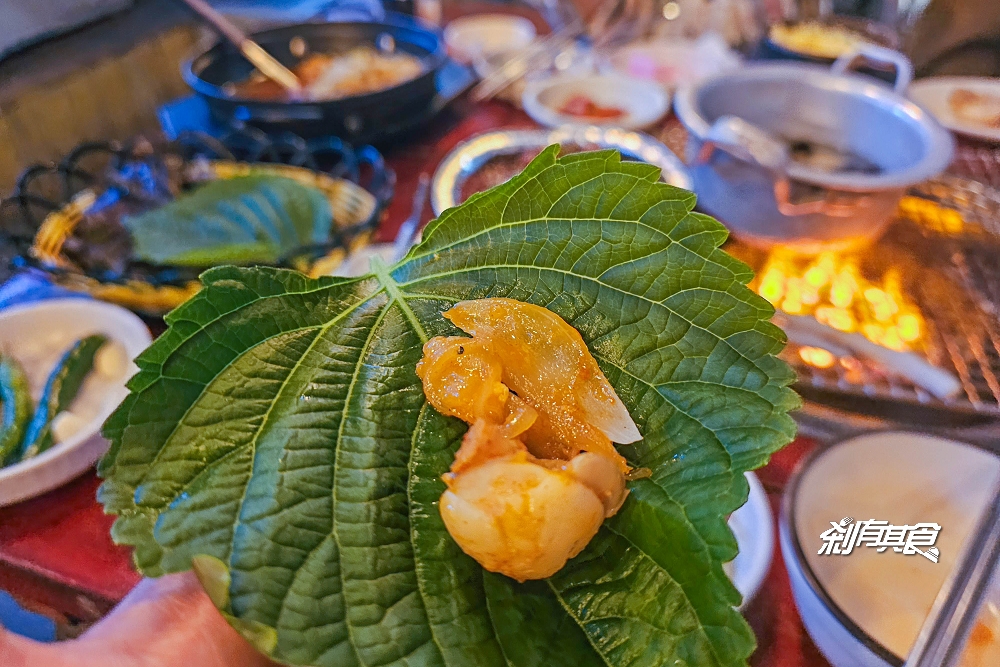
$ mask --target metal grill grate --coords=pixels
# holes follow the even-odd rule
[[[799,373],[799,389],[805,394],[815,393],[838,399],[839,405],[865,412],[875,403],[888,404],[905,409],[986,418],[1000,417],[1000,192],[981,183],[948,176],[913,188],[900,207],[900,216],[883,239],[856,258],[860,265],[876,272],[893,265],[899,269],[907,299],[921,311],[924,327],[923,338],[910,352],[951,373],[960,381],[961,391],[949,398],[940,399],[895,372],[858,355],[838,357],[833,365],[824,369],[804,362],[800,346],[791,342],[782,355]],[[730,249],[760,271],[767,256],[734,242]]]

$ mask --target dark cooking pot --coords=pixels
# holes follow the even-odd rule
[[[399,127],[420,116],[430,105],[436,93],[436,74],[447,58],[440,35],[400,16],[381,23],[310,23],[279,28],[255,34],[251,37],[287,67],[292,67],[303,57],[311,53],[341,53],[358,46],[369,45],[381,50],[393,49],[416,55],[424,66],[423,74],[390,88],[367,94],[323,101],[264,101],[238,98],[227,92],[227,84],[242,81],[249,77],[254,68],[230,43],[221,42],[183,66],[182,73],[189,86],[206,100],[214,116],[227,125],[246,123],[268,132],[288,130],[305,137],[336,135],[357,143],[377,140],[384,128]]]
[[[894,31],[889,27],[867,19],[843,16],[834,16],[818,22],[826,26],[846,29],[856,33],[872,44],[891,49],[898,49],[900,45],[900,40]],[[836,58],[820,56],[793,50],[771,39],[770,35],[766,35],[761,42],[757,56],[764,59],[776,59],[795,60],[830,66]],[[795,25],[795,22],[789,22],[785,25]]]
[[[833,16],[819,22],[825,25],[845,28],[859,34],[872,44],[895,50],[899,48],[899,39],[895,32],[890,28],[871,20],[861,18],[844,16]],[[753,58],[760,60],[790,60],[830,66],[836,59],[793,50],[774,41],[767,35],[759,44]],[[879,67],[877,63],[869,63],[868,66],[857,67],[857,71],[890,83],[895,82],[896,72],[891,68]]]

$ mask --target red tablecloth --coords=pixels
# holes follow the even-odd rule
[[[0,586],[35,608],[68,620],[95,620],[125,594],[140,579],[132,567],[129,551],[112,544],[108,532],[113,519],[104,515],[94,496],[99,482],[92,472],[42,497],[0,510]],[[401,222],[410,214],[415,187],[421,172],[432,173],[443,156],[462,140],[477,133],[500,127],[532,126],[530,121],[522,112],[500,103],[473,106],[462,100],[418,134],[387,152],[387,161],[397,174],[397,191],[379,233],[380,240],[391,240]],[[773,565],[764,588],[746,612],[760,642],[753,660],[754,666],[823,667],[827,665],[804,632],[793,603],[780,552],[776,549]],[[760,474],[776,512],[782,490],[793,467],[813,445],[800,440],[777,455]],[[431,216],[429,204],[422,215],[425,223]]]

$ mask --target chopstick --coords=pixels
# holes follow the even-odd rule
[[[984,513],[973,532],[966,540],[961,559],[939,592],[934,604],[920,631],[903,667],[951,667],[958,664],[970,632],[1000,564],[1000,485],[999,483]]]
[[[392,264],[398,262],[404,257],[411,246],[420,222],[421,216],[426,204],[430,181],[430,175],[424,171],[420,176],[414,195],[412,208],[409,216],[401,225],[393,243]]]
[[[589,37],[589,45],[596,48],[606,47],[616,40],[635,36],[648,26],[653,14],[654,3],[649,0],[602,0],[586,26],[575,8],[569,8],[566,13],[572,16],[563,26],[529,45],[483,79],[471,92],[471,100],[479,102],[491,99],[509,85],[528,74],[533,68],[541,69],[549,67],[560,53],[582,37]],[[540,68],[533,61],[542,56],[548,56],[548,62]]]
[[[268,78],[273,80],[291,92],[299,94],[302,90],[302,86],[297,76],[272,56],[223,15],[213,8],[204,0],[181,0],[210,24],[229,41],[239,48],[244,57]]]
[[[574,21],[565,27],[546,36],[530,45],[505,62],[496,71],[492,72],[474,87],[470,95],[473,101],[480,102],[491,99],[510,84],[529,73],[533,59],[545,55],[552,55],[555,51],[560,51],[573,42],[585,32],[579,21]]]

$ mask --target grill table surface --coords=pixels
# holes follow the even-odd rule
[[[63,487],[41,497],[0,510],[0,588],[9,591],[26,606],[56,618],[64,636],[100,618],[139,581],[127,549],[113,545],[108,534],[113,519],[105,515],[94,497],[100,482],[91,470]],[[462,98],[429,125],[385,152],[387,161],[397,174],[396,193],[375,240],[391,242],[401,222],[408,216],[419,176],[423,172],[431,173],[443,157],[461,141],[473,135],[498,128],[534,128],[534,124],[522,112],[500,103],[472,104]],[[776,546],[770,571],[761,591],[745,612],[758,638],[758,648],[750,663],[755,667],[829,667],[804,630],[793,601],[780,551]],[[815,447],[815,443],[802,437],[773,457],[769,465],[758,471],[776,517],[782,492],[795,466]],[[671,119],[657,135],[682,156],[682,129]],[[982,176],[978,171],[989,170],[988,183],[1000,170],[992,171],[995,163],[982,159],[967,175]],[[988,150],[974,144],[969,147],[980,157]],[[431,219],[430,206],[424,210],[422,223]],[[959,160],[956,167],[967,167]]]
[[[8,590],[28,607],[48,613],[60,620],[62,635],[73,633],[73,624],[94,622],[104,614],[140,580],[132,566],[129,550],[112,544],[109,534],[112,518],[105,515],[94,497],[100,482],[91,471],[65,486],[38,498],[0,509],[0,588]],[[535,127],[523,113],[499,102],[474,105],[462,100],[446,112],[421,135],[385,152],[387,160],[398,176],[396,194],[378,234],[379,240],[392,241],[401,222],[408,216],[420,172],[432,173],[439,161],[458,143],[472,135],[497,128]],[[772,567],[762,591],[746,610],[760,645],[751,664],[757,666],[824,667],[828,665],[804,632],[793,602],[780,552],[776,547]],[[776,513],[782,490],[795,464],[814,446],[802,438],[775,457],[759,474]],[[429,205],[424,211],[424,223],[432,217]]]

